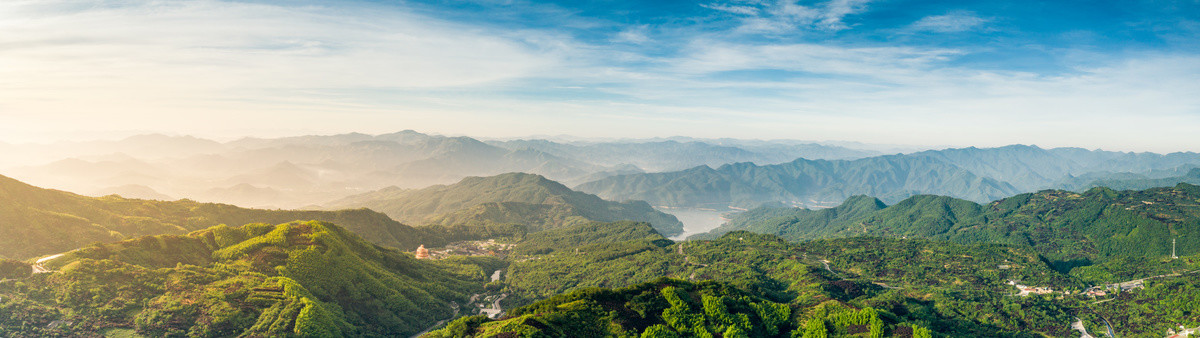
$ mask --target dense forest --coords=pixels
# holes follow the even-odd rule
[[[915,196],[890,206],[866,196],[855,197],[835,208],[815,210],[795,208],[761,208],[737,215],[728,223],[710,233],[693,238],[711,238],[725,232],[741,229],[761,233],[775,234],[794,241],[857,236],[916,237],[963,243],[1002,243],[1031,246],[1065,272],[1072,268],[1124,257],[1163,257],[1171,254],[1173,239],[1180,255],[1200,254],[1200,187],[1182,183],[1172,188],[1157,188],[1140,191],[1117,191],[1105,188],[1094,188],[1083,193],[1052,190],[1023,194],[983,204],[941,196]]]

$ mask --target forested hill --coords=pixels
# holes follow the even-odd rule
[[[506,332],[533,333],[624,331],[634,336],[651,331],[651,337],[689,337],[706,336],[699,331],[725,333],[743,331],[754,337],[791,336],[793,332],[805,333],[814,319],[824,323],[830,337],[869,332],[869,320],[850,324],[845,316],[873,307],[880,312],[880,328],[885,336],[907,336],[910,325],[926,326],[948,336],[1035,336],[1038,332],[1051,336],[1064,336],[1068,331],[1066,310],[1038,300],[1005,295],[1014,288],[1006,282],[1015,279],[1057,288],[1075,286],[1071,280],[1049,268],[1030,248],[1004,245],[962,245],[914,239],[858,238],[789,243],[775,236],[736,231],[714,240],[673,243],[643,237],[636,224],[625,224],[623,231],[609,231],[610,235],[571,242],[573,230],[557,229],[537,234],[553,234],[555,250],[538,250],[514,260],[503,280],[510,304],[531,306],[513,310],[497,321],[472,316],[451,324],[434,337],[495,337]],[[790,308],[791,315],[781,322],[763,325],[764,315],[747,302],[762,305],[773,303]],[[670,285],[683,290],[682,304],[661,290]],[[730,332],[730,317],[744,326]],[[686,283],[658,277],[707,282]],[[610,225],[602,229],[615,229],[623,225]]]
[[[492,268],[486,259],[417,260],[409,253],[370,244],[349,231],[329,223],[310,221],[276,225],[254,224],[238,227],[219,226],[183,235],[160,235],[86,247],[45,263],[56,272],[32,275],[20,283],[0,283],[0,294],[5,302],[0,312],[0,335],[20,337],[49,336],[96,336],[121,332],[128,336],[164,337],[173,336],[216,337],[245,336],[280,337],[406,336],[419,333],[437,320],[451,318],[457,312],[455,303],[467,304],[471,294],[481,292],[487,272],[473,260]]]
[[[365,209],[330,211],[298,211],[249,209],[223,204],[203,203],[187,200],[169,202],[163,201],[128,199],[115,196],[89,197],[61,191],[38,188],[0,175],[0,256],[16,259],[23,259],[71,250],[96,242],[110,242],[146,235],[169,234],[182,234],[220,224],[242,224],[254,222],[282,223],[297,220],[319,220],[339,223],[373,243],[410,250],[420,244],[433,244],[444,243],[448,235],[444,229],[416,229],[395,221],[380,213]]]
[[[1019,193],[1017,189],[1006,183],[981,176],[934,158],[902,155],[889,155],[848,161],[840,160],[831,161],[798,159],[789,163],[761,166],[750,163],[740,163],[724,165],[716,169],[704,166],[677,172],[619,175],[583,184],[575,188],[610,199],[635,199],[647,201],[655,205],[723,207],[727,206],[753,207],[770,202],[785,202],[809,205],[836,204],[853,195],[868,195],[892,202],[917,194],[939,194],[979,201],[988,201]]]
[[[1059,263],[1061,268],[1104,261],[1116,257],[1152,257],[1170,255],[1172,239],[1177,239],[1179,256],[1200,253],[1200,186],[1181,184],[1171,188],[1159,188],[1137,191],[1117,191],[1105,188],[1095,188],[1083,193],[1053,190],[1022,194],[981,205],[973,202],[942,196],[915,196],[887,207],[870,197],[856,197],[836,209],[810,210],[795,208],[761,208],[737,215],[729,223],[710,234],[700,235],[693,238],[709,238],[724,232],[744,229],[760,233],[775,234],[795,242],[823,238],[859,236],[919,237],[963,243],[993,242],[1032,246],[1042,255]]]
[[[590,194],[573,190],[559,183],[538,175],[521,173],[509,173],[490,177],[470,177],[452,185],[440,185],[417,190],[390,188],[350,197],[330,203],[331,208],[364,207],[383,212],[397,220],[411,224],[484,224],[517,223],[525,225],[532,231],[554,228],[593,221],[604,222],[626,220],[649,222],[660,232],[669,236],[682,232],[682,224],[673,216],[657,211],[644,201],[612,202]]]

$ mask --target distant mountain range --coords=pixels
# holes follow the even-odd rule
[[[608,199],[641,199],[656,205],[695,207],[749,207],[780,202],[796,206],[823,207],[837,205],[853,194],[875,196],[888,203],[897,202],[909,196],[924,194],[944,195],[983,203],[1018,193],[1062,186],[1080,174],[1094,179],[1086,183],[1075,183],[1074,187],[1102,185],[1108,177],[1125,177],[1140,172],[1158,172],[1190,166],[1200,166],[1200,154],[1192,153],[1153,154],[1092,151],[1075,148],[1042,149],[1035,146],[1014,145],[996,148],[969,148],[926,151],[916,153],[870,157],[854,160],[813,160],[799,159],[788,163],[761,166],[751,163],[726,164],[716,168],[700,166],[682,171],[617,175],[582,184],[575,188]],[[1187,180],[1187,176],[1145,181],[1130,187],[1169,186]]]
[[[513,140],[488,143],[514,150],[529,149],[590,163],[608,163],[633,165],[644,170],[655,172],[687,169],[698,165],[717,166],[730,163],[749,162],[764,164],[771,164],[788,162],[798,158],[819,159],[852,159],[878,155],[877,152],[810,143],[806,144],[765,143],[736,142],[729,140],[714,144],[698,140],[678,141],[673,140],[638,142],[587,143],[583,144],[559,143],[543,140]]]
[[[814,144],[751,142],[729,146],[698,141],[666,141],[591,143],[527,140],[483,142],[473,138],[429,135],[409,130],[389,134],[371,135],[356,133],[323,136],[315,135],[267,139],[247,138],[224,143],[187,136],[143,135],[116,141],[75,142],[44,145],[2,145],[5,156],[0,162],[4,174],[41,186],[100,195],[122,193],[156,197],[171,196],[250,207],[293,208],[321,204],[335,199],[388,187],[416,188],[453,183],[468,176],[489,176],[509,172],[533,173],[573,185],[614,175],[644,172],[644,168],[666,170],[747,160],[766,164],[790,161],[796,158],[854,158],[876,154],[872,152]]]
[[[896,201],[915,194],[947,194],[975,200],[989,200],[1012,195],[1020,191],[1006,183],[980,176],[945,162],[926,157],[902,155],[891,155],[852,160],[813,160],[799,159],[789,163],[761,166],[750,163],[729,164],[714,169],[704,166],[677,172],[624,175],[615,176],[580,185],[576,188],[609,199],[634,199],[645,200],[655,205],[714,207],[753,207],[764,203],[783,202],[794,205],[819,206],[839,202],[852,195],[863,194],[878,196],[886,200]]]
[[[417,190],[413,189],[388,188],[373,192],[352,196],[328,204],[328,208],[368,208],[380,211],[399,221],[411,224],[441,224],[446,225],[488,223],[516,223],[524,225],[531,231],[535,231],[594,221],[606,222],[626,220],[649,222],[660,232],[669,236],[682,233],[682,224],[675,217],[653,209],[649,204],[641,201],[611,202],[596,196],[576,191],[540,175],[520,173],[508,173],[489,177],[469,177],[451,185],[439,185]]]

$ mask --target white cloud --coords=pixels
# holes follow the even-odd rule
[[[909,28],[914,31],[926,31],[942,33],[951,33],[968,31],[977,29],[986,24],[989,20],[977,16],[973,13],[969,12],[953,12],[943,15],[927,16],[913,23]]]
[[[228,128],[232,124],[303,124],[323,115],[373,114],[381,108],[363,104],[365,99],[387,90],[419,91],[480,87],[555,72],[562,64],[559,42],[552,36],[533,34],[513,36],[418,15],[393,8],[368,8],[271,5],[214,1],[94,1],[84,4],[71,1],[0,2],[0,51],[0,114],[6,121],[5,131],[97,129],[127,130],[133,128]]]
[[[825,4],[825,10],[821,21],[821,25],[830,30],[838,30],[850,28],[846,24],[842,22],[843,18],[851,14],[859,13],[865,10],[867,4],[871,0],[832,0]]]
[[[702,5],[703,7],[745,16],[738,31],[744,33],[784,33],[807,29],[830,31],[837,31],[851,28],[843,22],[844,18],[850,15],[860,13],[866,9],[866,4],[871,0],[831,0],[812,6],[801,5],[798,0],[774,0],[776,1],[754,3],[757,7],[743,4],[735,5],[714,4]]]
[[[757,15],[759,12],[758,8],[750,6],[738,5],[731,5],[709,4],[701,4],[702,7],[724,12],[743,15]]]
[[[263,88],[376,87],[422,88],[475,85],[527,76],[559,62],[554,54],[532,49],[523,42],[481,32],[476,29],[402,12],[376,13],[368,9],[335,11],[317,7],[290,7],[206,1],[150,2],[135,6],[105,7],[73,12],[46,13],[7,24],[6,30],[23,33],[0,35],[0,46],[7,46],[0,54],[0,88],[9,89],[1,95],[5,101],[28,99],[36,92],[60,96],[124,95],[136,96],[203,96],[224,92]],[[21,13],[30,9],[20,4],[7,4],[4,12]]]
[[[619,32],[613,40],[615,42],[641,44],[646,43],[651,41],[648,36],[649,32],[649,25],[639,25],[637,26],[633,26]]]

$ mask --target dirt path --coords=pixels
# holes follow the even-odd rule
[[[1096,338],[1088,333],[1085,326],[1080,318],[1076,317],[1074,322],[1070,325],[1073,330],[1081,332],[1080,338]]]
[[[826,270],[831,273],[835,276],[840,279],[845,280],[845,277],[834,271],[830,268],[829,261],[823,259],[819,261],[823,264],[823,265]]]
[[[678,254],[684,255],[685,260],[683,265],[691,265],[703,267],[707,267],[710,265],[699,263],[694,263],[690,261],[690,257],[683,253],[683,244],[678,245]],[[696,274],[694,270],[687,278],[691,281],[695,281],[695,276]]]

